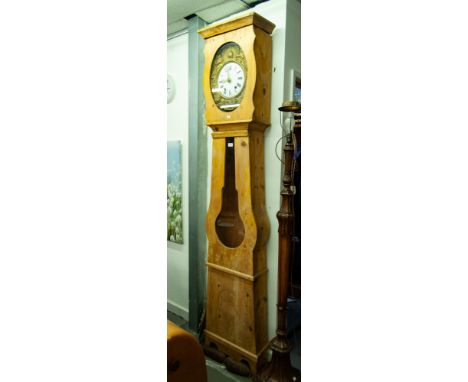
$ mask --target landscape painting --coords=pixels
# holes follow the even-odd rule
[[[168,141],[167,146],[167,240],[179,244],[183,244],[182,206],[182,160],[181,141]]]

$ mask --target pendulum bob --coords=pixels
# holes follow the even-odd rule
[[[265,246],[269,233],[269,226],[264,204],[263,131],[251,131],[245,129],[241,131],[225,133],[213,133],[213,149],[211,199],[206,221],[208,244],[207,309],[205,335],[205,347],[207,355],[225,363],[228,369],[242,375],[255,375],[260,365],[265,362],[265,351],[268,345],[267,324],[267,275]]]

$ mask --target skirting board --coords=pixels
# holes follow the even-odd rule
[[[177,304],[173,302],[167,301],[167,310],[179,316],[188,321],[189,317],[188,309],[184,308]]]

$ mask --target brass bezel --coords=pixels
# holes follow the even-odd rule
[[[230,41],[220,46],[214,56],[211,67],[210,78],[211,94],[216,105],[221,111],[228,112],[235,110],[240,104],[244,95],[246,86],[248,73],[247,72],[247,61],[245,55],[240,46],[236,42]],[[221,93],[212,91],[213,88],[218,88],[218,77],[220,72],[224,66],[232,62],[238,64],[244,72],[244,82],[242,90],[237,96],[230,98],[224,97]],[[229,105],[233,105],[233,104],[238,106],[230,107],[222,107]]]

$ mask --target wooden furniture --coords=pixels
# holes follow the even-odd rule
[[[269,226],[265,206],[264,163],[264,132],[270,123],[270,107],[272,47],[271,34],[275,25],[257,14],[251,13],[241,17],[209,26],[199,31],[205,40],[204,90],[206,105],[206,123],[212,130],[213,143],[212,156],[211,197],[206,219],[206,229],[208,241],[206,326],[204,333],[206,353],[216,359],[224,362],[229,370],[246,375],[255,375],[259,366],[265,361],[265,351],[268,345],[267,324],[267,285],[266,244],[269,234]]]
[[[272,351],[272,359],[265,368],[261,371],[259,380],[263,382],[281,382],[300,381],[300,371],[292,367],[290,360],[290,353],[293,346],[287,337],[287,300],[289,285],[290,265],[292,246],[292,239],[294,223],[294,212],[293,205],[294,191],[291,187],[293,183],[293,164],[294,148],[291,131],[287,136],[286,143],[283,149],[284,153],[284,162],[283,185],[281,192],[281,202],[280,209],[277,214],[279,238],[278,269],[277,325],[276,336],[271,342],[270,347]],[[279,111],[296,112],[300,112],[300,104],[296,102],[285,102]]]
[[[167,382],[207,382],[207,373],[204,355],[201,347],[196,338],[170,321],[167,321]]]
[[[301,295],[301,114],[299,113],[294,114],[295,124],[293,130],[295,147],[294,156],[294,163],[293,182],[295,191],[293,200],[294,212],[293,237],[293,242],[291,263],[290,270],[291,268],[290,276],[291,274],[290,286],[288,296],[295,299],[300,299]]]

